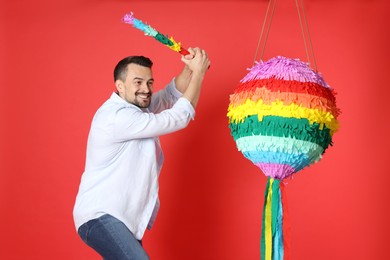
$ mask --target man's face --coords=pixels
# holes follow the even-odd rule
[[[120,80],[117,80],[116,84],[120,97],[128,102],[141,108],[145,108],[149,107],[151,100],[152,93],[154,80],[152,76],[152,72],[150,68],[131,63],[127,67],[127,76],[124,82]]]

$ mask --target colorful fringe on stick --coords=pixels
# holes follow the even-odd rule
[[[228,109],[229,128],[239,151],[265,174],[268,178],[263,215],[263,229],[261,247],[261,255],[263,260],[285,260],[289,258],[289,233],[286,229],[286,207],[282,179],[290,178],[297,172],[310,165],[320,161],[325,151],[332,143],[332,137],[339,127],[337,118],[340,112],[336,105],[335,94],[319,73],[313,70],[305,63],[295,59],[278,56],[273,58],[266,62],[261,61],[255,64],[241,81],[234,93],[230,97],[230,103]]]
[[[275,260],[282,259],[286,260],[290,259],[290,234],[287,214],[286,197],[284,193],[284,184],[278,180],[268,177],[268,180],[265,193],[265,199],[263,212],[261,243],[261,259],[268,260]]]
[[[186,50],[187,49],[182,48],[180,42],[176,42],[173,38],[173,37],[166,36],[160,33],[150,26],[137,19],[134,17],[132,12],[130,13],[125,15],[122,20],[125,23],[133,25],[136,28],[142,31],[143,31],[146,36],[150,36],[154,38],[161,43],[165,45],[174,51],[175,51],[183,55],[191,54]]]

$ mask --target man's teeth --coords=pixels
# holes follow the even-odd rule
[[[145,99],[149,97],[149,95],[143,94],[138,94],[138,96]]]

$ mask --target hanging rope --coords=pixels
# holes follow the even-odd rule
[[[276,4],[276,0],[270,0],[268,4],[268,5],[265,17],[263,23],[261,33],[258,42],[256,50],[254,59],[254,63],[256,62],[258,54],[259,47],[262,40],[265,27],[266,23],[268,19],[269,10],[272,2],[273,2],[272,10],[270,20],[267,29],[266,33],[266,37],[263,44],[260,57],[260,59],[261,61],[264,53],[265,46],[268,38],[268,36],[273,17]]]
[[[296,5],[302,34],[303,39],[306,53],[309,64],[312,64],[314,67],[315,71],[318,71],[314,54],[313,47],[310,35],[308,24],[304,7],[303,1],[301,0],[300,1],[305,24],[307,33],[307,37],[309,41],[310,46],[310,50],[313,58],[313,64],[311,63],[310,58],[309,52],[306,41],[305,32],[302,22],[302,21],[299,4],[298,5],[298,0],[295,0]]]
[[[296,5],[303,39],[306,54],[309,64],[312,64],[316,72],[317,71],[317,67],[313,49],[313,45],[311,39],[307,20],[303,3],[303,0],[300,0],[300,4],[302,8],[302,17],[299,5],[298,0],[295,0]],[[265,37],[264,41],[262,45],[260,56],[260,60],[262,60],[269,33],[273,18],[275,8],[276,4],[276,0],[269,0],[269,1],[265,17],[263,23],[254,58],[254,63],[256,62],[260,45],[263,39],[264,32],[265,30]],[[313,63],[311,63],[308,46],[307,45],[304,26],[302,20],[304,20],[305,26],[306,26],[307,36],[310,46],[310,51],[313,59]],[[271,6],[272,4],[271,16],[270,14],[269,22],[267,28],[266,27],[267,22]],[[302,18],[303,15],[303,19]]]

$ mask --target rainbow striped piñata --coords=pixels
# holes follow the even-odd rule
[[[251,68],[249,73],[242,79],[234,94],[230,95],[230,103],[228,109],[229,126],[238,149],[245,157],[253,162],[268,178],[265,196],[261,245],[261,258],[265,260],[284,260],[289,259],[289,233],[286,226],[286,211],[283,179],[288,178],[305,167],[319,161],[327,148],[332,144],[332,136],[338,129],[338,123],[337,118],[340,112],[336,105],[334,92],[324,80],[321,75],[310,68],[307,63],[294,59],[279,56],[271,59],[266,62],[258,62]]]

